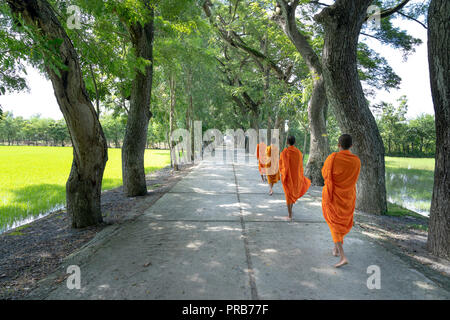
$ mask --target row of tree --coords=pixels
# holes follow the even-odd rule
[[[52,146],[72,146],[68,129],[64,119],[56,120],[49,118],[42,118],[39,114],[32,116],[29,120],[22,117],[14,117],[12,112],[6,111],[0,123],[0,144],[7,145],[29,145]],[[126,123],[126,118],[122,116],[114,116],[106,113],[101,115],[100,122],[102,127],[107,141],[108,147],[121,148],[124,138]],[[149,129],[147,135],[147,148],[158,148],[167,147],[166,132],[163,126],[161,126],[152,119],[149,125]]]
[[[129,197],[147,194],[143,162],[144,150],[147,144],[149,123],[161,126],[158,134],[164,134],[167,142],[169,132],[181,127],[192,130],[194,120],[203,120],[203,129],[278,128],[284,138],[286,122],[293,131],[300,128],[309,133],[309,159],[305,171],[315,185],[323,185],[321,169],[330,151],[330,135],[336,128],[355,137],[354,151],[361,159],[362,167],[357,190],[357,208],[370,213],[383,214],[387,211],[383,138],[365,96],[375,88],[397,88],[401,80],[383,58],[363,42],[368,36],[401,50],[406,57],[421,41],[391,24],[392,17],[397,16],[418,21],[428,16],[422,24],[429,27],[429,52],[430,72],[436,115],[436,179],[431,216],[429,245],[434,254],[449,254],[448,177],[445,173],[448,156],[448,85],[448,35],[443,28],[448,25],[448,0],[434,0],[417,3],[409,0],[337,0],[331,5],[312,0],[228,0],[132,0],[124,1],[102,0],[0,0],[0,65],[0,92],[25,89],[26,85],[22,75],[25,61],[41,69],[52,81],[58,103],[64,116],[74,149],[74,160],[67,186],[67,208],[76,228],[101,222],[100,201],[101,180],[107,157],[107,141],[104,128],[99,120],[102,109],[110,109],[114,115],[126,118],[122,149],[124,191]],[[377,5],[381,14],[374,19],[367,13],[370,5]],[[81,13],[75,17],[66,9],[71,5],[79,6]],[[387,136],[394,151],[398,148],[388,127]],[[368,22],[381,19],[375,27]]]

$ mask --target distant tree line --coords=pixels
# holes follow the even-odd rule
[[[49,118],[43,118],[38,114],[32,116],[29,120],[22,117],[16,117],[10,112],[4,112],[2,119],[0,121],[0,144],[5,145],[54,146],[72,146],[70,136],[64,119],[56,120]],[[126,124],[126,118],[122,116],[116,116],[109,114],[104,114],[100,119],[101,124],[107,141],[108,147],[121,148],[123,143],[124,135]],[[165,128],[157,123],[151,121],[149,127],[147,138],[147,148],[167,148],[165,133]]]
[[[385,151],[386,155],[410,157],[434,157],[436,148],[436,140],[435,119],[434,115],[426,114],[421,114],[413,119],[407,120],[405,116],[408,108],[406,96],[402,96],[398,101],[399,103],[397,107],[390,103],[382,103],[377,106],[376,119],[380,133],[384,143]]]

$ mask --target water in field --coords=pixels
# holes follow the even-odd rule
[[[434,159],[424,159],[406,158],[386,157],[386,185],[388,202],[389,201],[426,216],[429,215],[432,195],[434,176]]]

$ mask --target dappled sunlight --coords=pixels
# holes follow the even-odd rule
[[[239,208],[240,206],[241,205],[237,202],[235,203],[229,204],[225,204],[217,205],[217,207],[224,208]]]
[[[362,234],[374,239],[385,240],[386,238],[384,236],[376,234],[371,233],[364,231],[361,232]]]
[[[157,223],[150,223],[149,225],[150,229],[155,230],[162,230],[165,228],[161,226]]]
[[[38,255],[42,258],[49,258],[53,256],[48,252],[43,252]]]
[[[275,249],[264,249],[262,250],[261,251],[261,252],[268,253],[277,253],[279,252]]]
[[[325,275],[332,276],[337,276],[338,269],[335,268],[330,266],[331,267],[311,267],[310,269],[311,271]]]
[[[215,226],[213,227],[206,227],[205,231],[209,232],[210,231],[214,232],[221,231],[239,231],[243,230],[239,227],[221,226]]]
[[[273,219],[283,221],[288,221],[287,211],[286,210],[286,215],[278,216],[273,216]]]
[[[252,207],[249,203],[243,202],[240,203],[242,209],[248,209]]]
[[[305,287],[307,287],[313,289],[318,289],[317,285],[315,283],[308,281],[300,281],[300,284]]]
[[[421,281],[414,281],[413,283],[417,286],[422,289],[429,290],[435,290],[436,288],[428,283]]]
[[[248,216],[252,215],[252,212],[244,210],[241,212],[242,217],[243,216]]]
[[[362,244],[360,245],[364,244],[364,241],[360,239],[347,236],[345,239],[346,244]]]
[[[270,204],[285,204],[286,202],[287,201],[283,199],[281,200],[272,200],[266,201]]]
[[[217,261],[211,261],[207,263],[204,264],[207,266],[211,268],[221,267],[223,266],[222,263],[221,263]]]
[[[100,290],[105,290],[110,289],[110,285],[108,284],[101,284],[103,285],[99,285],[98,288]]]
[[[192,190],[197,193],[209,195],[215,195],[216,193],[217,192],[211,191],[210,191],[200,188],[196,187],[192,187]]]
[[[193,225],[194,224],[189,224],[181,222],[176,222],[175,225],[176,228],[186,230],[190,230],[197,229],[197,226]]]
[[[187,248],[192,249],[198,250],[204,243],[205,242],[197,240],[192,242],[191,242],[186,245]]]
[[[187,280],[194,282],[200,283],[204,283],[207,281],[201,277],[199,273],[195,273],[194,275],[187,276]]]
[[[309,206],[310,206],[322,208],[322,203],[320,202],[311,202],[306,204]]]

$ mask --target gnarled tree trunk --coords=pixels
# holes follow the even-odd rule
[[[387,210],[385,178],[384,146],[374,118],[366,102],[358,74],[357,67],[357,49],[358,39],[361,27],[366,17],[368,7],[373,0],[337,0],[333,5],[322,10],[314,19],[323,25],[325,31],[322,64],[327,96],[330,104],[334,109],[341,131],[350,134],[353,138],[353,152],[359,156],[361,163],[361,171],[357,186],[357,196],[356,205],[357,209],[374,214],[384,214]]]
[[[313,90],[311,98],[308,105],[308,118],[310,130],[310,146],[308,162],[305,168],[305,174],[311,181],[312,185],[323,186],[324,182],[321,171],[324,163],[330,152],[327,134],[326,123],[326,111],[328,103],[325,88],[325,83],[322,77],[322,68],[320,60],[305,36],[298,29],[295,16],[295,11],[299,2],[298,0],[289,2],[285,0],[277,0],[279,8],[279,14],[276,20],[298,51],[307,65],[313,78]]]
[[[130,197],[137,196],[141,196],[147,194],[147,190],[144,163],[144,157],[147,138],[148,125],[151,117],[150,106],[152,84],[153,64],[154,10],[149,8],[149,21],[142,25],[139,21],[129,26],[129,31],[133,48],[137,57],[143,58],[150,61],[150,65],[146,67],[144,74],[139,70],[136,71],[136,75],[132,84],[130,105],[126,129],[122,149],[122,170],[124,190],[125,194]],[[149,1],[145,1],[149,7]]]
[[[450,4],[448,0],[432,0],[430,4],[428,15],[428,50],[430,75],[432,95],[435,112],[436,134],[436,144],[435,167],[434,185],[431,206],[428,239],[428,249],[434,254],[445,257],[450,257],[450,215],[449,211],[450,205],[450,93]]]
[[[324,186],[324,180],[321,173],[324,163],[330,152],[327,134],[326,123],[326,118],[327,100],[325,86],[323,78],[321,77],[314,80],[314,86],[310,101],[308,105],[308,117],[310,132],[310,152],[307,164],[305,168],[305,175],[310,179],[312,184],[318,186]]]
[[[107,159],[107,143],[94,108],[87,95],[78,57],[71,41],[68,37],[64,29],[58,20],[54,11],[48,2],[44,0],[7,0],[13,14],[22,16],[26,24],[37,26],[41,35],[50,40],[60,39],[62,41],[57,50],[58,59],[65,65],[64,69],[57,67],[59,75],[46,64],[46,70],[52,83],[57,101],[66,121],[72,142],[74,156],[70,175],[66,185],[66,200],[67,210],[72,219],[72,227],[79,228],[102,223],[101,204],[101,188],[103,174]]]

